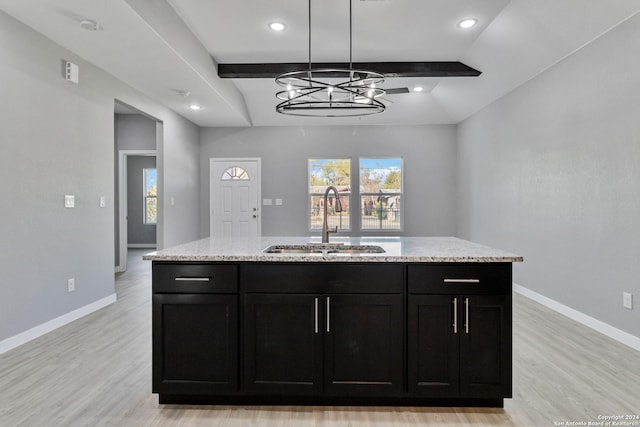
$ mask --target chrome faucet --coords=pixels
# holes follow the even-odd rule
[[[327,215],[328,211],[328,196],[330,191],[334,192],[336,199],[335,207],[334,208],[335,212],[342,212],[342,204],[340,200],[340,196],[338,190],[333,186],[329,186],[326,190],[324,194],[324,211],[323,216],[322,239],[322,243],[329,243],[329,233],[337,233],[338,227],[329,228]]]

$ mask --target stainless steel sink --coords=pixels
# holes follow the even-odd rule
[[[311,254],[315,253],[328,254],[338,254],[342,253],[347,254],[362,254],[385,253],[385,251],[382,247],[374,245],[353,245],[331,244],[307,244],[305,245],[272,245],[262,251],[265,253],[279,253],[302,254]]]

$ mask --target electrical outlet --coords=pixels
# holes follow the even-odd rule
[[[67,284],[67,291],[70,292],[74,292],[75,290],[75,278],[69,278]]]
[[[633,301],[632,294],[627,292],[623,292],[623,307],[629,309],[633,309]]]

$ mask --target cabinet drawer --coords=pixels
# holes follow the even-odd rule
[[[434,263],[432,264],[409,265],[407,269],[408,283],[408,292],[415,294],[444,294],[461,293],[468,294],[511,293],[511,263]]]
[[[404,285],[402,264],[386,264],[382,265],[371,263],[362,264],[330,263],[312,263],[308,264],[298,263],[252,263],[242,265],[241,273],[243,290],[247,292],[294,293],[402,293]]]
[[[153,293],[234,293],[238,292],[238,266],[234,264],[179,263],[160,263],[154,262],[153,267]]]

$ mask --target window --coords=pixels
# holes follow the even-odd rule
[[[221,180],[225,181],[228,180],[250,180],[248,173],[241,167],[229,167],[223,174]]]
[[[323,216],[326,208],[327,212],[328,226],[333,227],[337,226],[339,230],[345,231],[350,229],[350,217],[349,200],[351,192],[351,159],[308,159],[308,181],[310,224],[310,230],[319,230],[322,228]],[[335,212],[335,196],[333,192],[330,193],[327,202],[327,206],[324,206],[324,193],[328,186],[332,186],[336,187],[340,194],[340,199],[342,206],[342,212]]]
[[[322,228],[323,217],[325,209],[324,202],[324,193],[328,186],[333,185],[338,189],[343,209],[341,213],[335,212],[335,195],[330,192],[326,208],[329,228],[337,226],[340,231],[348,231],[352,229],[366,231],[402,230],[403,214],[402,210],[403,188],[403,159],[389,157],[385,158],[360,158],[357,165],[359,172],[356,177],[351,177],[351,159],[308,159],[309,220],[310,230],[318,230]],[[355,216],[351,217],[350,200],[356,205]]]
[[[361,216],[360,214],[361,230],[402,230],[402,212],[401,208],[402,194],[402,158],[359,158],[359,181]]]
[[[149,225],[157,224],[157,168],[143,168],[143,176],[144,216],[143,220],[144,224]]]

